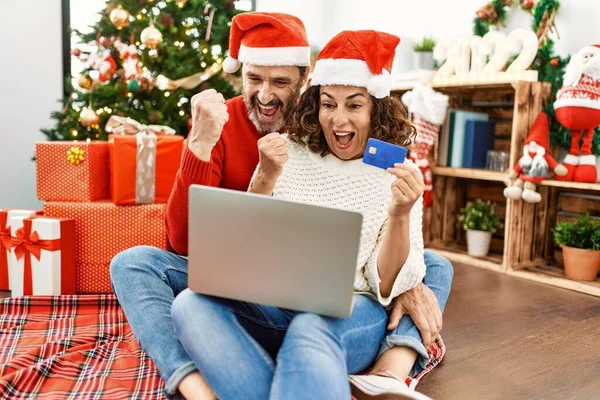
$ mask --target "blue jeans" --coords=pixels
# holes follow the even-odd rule
[[[165,382],[167,395],[175,394],[180,381],[187,375],[197,369],[192,359],[184,349],[175,335],[171,313],[171,309],[174,299],[187,288],[187,278],[188,262],[186,258],[160,249],[140,245],[120,253],[111,262],[111,278],[113,289],[126,315],[132,330],[140,345],[152,358]],[[443,311],[450,290],[453,273],[452,265],[444,258],[431,251],[425,250],[425,261],[427,272],[424,282],[436,295]],[[404,316],[397,329],[388,333],[382,343],[379,354],[396,345],[407,345],[419,352],[419,358],[412,373],[417,373],[426,365],[427,355],[418,331],[409,316]],[[277,341],[278,335],[274,335],[268,342],[276,345],[265,347],[266,352],[274,357],[279,344]]]
[[[357,373],[367,368],[375,358],[385,333],[388,320],[386,310],[375,300],[363,295],[355,295],[353,311],[350,317],[344,319],[323,317],[310,313],[298,313],[273,307],[235,301],[196,294],[187,289],[175,299],[172,310],[174,328],[178,339],[220,400],[234,399],[262,400],[267,399],[350,399],[350,389],[347,377],[348,373]],[[281,345],[275,361],[263,346],[273,339]]]

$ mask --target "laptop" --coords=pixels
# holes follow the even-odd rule
[[[198,185],[191,185],[189,189],[189,266],[188,285],[191,290],[198,293],[334,317],[344,318],[350,316],[352,309],[353,289],[363,216],[359,213],[281,200],[267,196]]]

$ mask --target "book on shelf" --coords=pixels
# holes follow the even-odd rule
[[[460,110],[455,111],[452,125],[450,126],[452,139],[450,143],[449,154],[449,166],[457,168],[463,167],[463,158],[465,146],[466,124],[468,120],[486,121],[490,120],[488,114],[479,112]]]
[[[441,167],[451,167],[458,168],[467,167],[472,161],[471,149],[466,149],[467,129],[467,121],[488,121],[489,117],[487,113],[456,109],[449,109],[445,124],[442,126],[441,133],[439,137],[439,148],[437,165]],[[478,137],[476,143],[470,142],[470,146],[476,145],[486,147],[489,140],[489,138],[480,141]],[[493,148],[494,127],[488,127],[487,129],[491,129],[492,147]],[[483,157],[485,161],[487,156],[487,150],[484,150]],[[471,168],[485,168],[485,162],[484,163],[482,167],[469,167]],[[470,154],[465,159],[465,153]],[[482,127],[477,127],[477,129],[485,129]],[[477,135],[474,131],[472,134]],[[465,162],[468,158],[469,162]]]
[[[486,121],[468,120],[466,123],[464,145],[462,167],[467,168],[486,168],[488,151],[494,149],[495,121]]]

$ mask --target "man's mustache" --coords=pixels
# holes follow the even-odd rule
[[[258,99],[256,95],[253,95],[251,99],[251,103],[253,106],[257,104],[260,105],[264,107],[268,107],[283,106],[283,104],[281,100],[275,99],[272,100],[266,104],[264,104]]]

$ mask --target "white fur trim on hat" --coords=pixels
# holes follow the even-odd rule
[[[321,59],[316,62],[311,81],[311,86],[322,85],[320,86],[334,85],[366,87],[370,94],[378,98],[382,98],[388,96],[390,92],[392,82],[391,77],[388,71],[384,69],[382,74],[374,76],[365,61],[353,59]]]
[[[248,47],[241,44],[238,57],[239,62],[243,63],[247,63],[260,66],[310,66],[310,47],[294,46],[296,47],[267,47],[263,48],[253,47]]]

